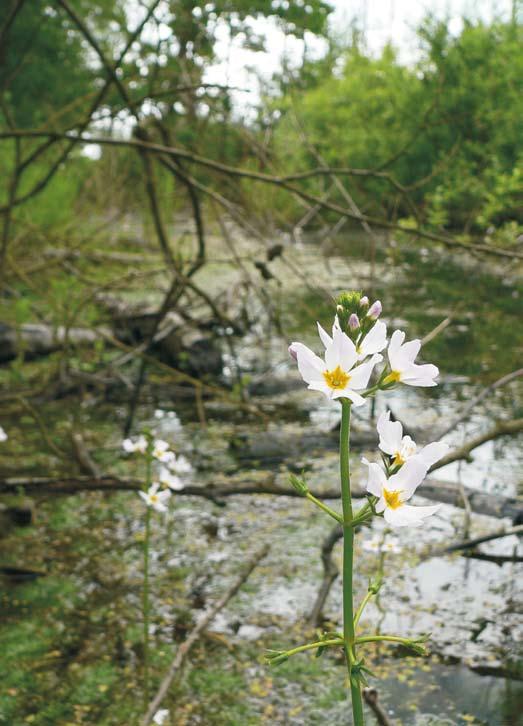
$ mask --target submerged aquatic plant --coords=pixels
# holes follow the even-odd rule
[[[361,635],[358,631],[359,621],[368,602],[378,595],[384,575],[383,556],[386,551],[393,552],[399,549],[399,540],[389,541],[388,545],[370,540],[366,549],[376,551],[380,558],[377,579],[369,584],[368,592],[356,609],[353,600],[354,537],[361,525],[368,523],[375,517],[383,517],[390,527],[420,526],[425,518],[435,513],[440,506],[414,507],[406,503],[413,495],[431,466],[448,452],[448,446],[442,442],[436,442],[419,449],[409,436],[403,436],[402,424],[390,421],[389,413],[382,414],[376,424],[384,467],[363,459],[368,468],[366,504],[355,512],[352,507],[349,457],[350,443],[350,419],[352,406],[362,406],[379,391],[387,391],[401,384],[426,387],[435,386],[439,371],[435,365],[414,363],[422,344],[419,340],[405,341],[405,332],[398,330],[394,332],[388,345],[388,361],[375,376],[375,383],[370,383],[374,370],[383,360],[381,353],[387,346],[387,331],[385,323],[379,320],[382,310],[381,301],[376,301],[370,306],[368,298],[356,292],[343,293],[338,299],[331,336],[318,324],[318,333],[325,349],[323,359],[300,342],[293,342],[289,349],[308,388],[322,393],[341,407],[340,445],[341,513],[335,511],[311,494],[305,481],[292,474],[291,482],[295,489],[343,526],[343,632],[325,632],[319,640],[284,651],[269,651],[267,658],[270,664],[279,664],[297,653],[313,650],[319,655],[328,647],[342,648],[345,653],[351,694],[354,725],[360,726],[364,723],[362,689],[369,671],[359,651],[367,643],[383,641],[402,644],[415,653],[424,654],[427,637],[409,638],[378,633]]]

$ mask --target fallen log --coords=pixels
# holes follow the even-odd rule
[[[0,323],[0,363],[7,363],[22,354],[28,359],[32,359],[50,354],[64,348],[65,345],[80,346],[92,345],[100,339],[100,335],[103,329],[107,335],[111,333],[109,329],[66,328],[62,326],[54,327],[42,324],[24,324],[16,328]]]
[[[474,549],[477,545],[514,535],[523,535],[523,523],[516,526],[469,539],[454,543],[448,546],[430,551],[423,559],[428,559],[436,556],[440,556],[461,550]]]
[[[104,476],[98,479],[89,476],[63,477],[14,477],[0,478],[0,494],[16,493],[22,488],[26,494],[43,495],[75,494],[85,491],[115,492],[120,491],[139,491],[143,486],[143,481],[139,479],[123,479],[112,476]],[[468,487],[461,488],[456,484],[428,478],[418,489],[416,493],[428,499],[448,504],[460,508],[464,507],[462,489],[466,493],[471,509],[476,513],[497,518],[508,518],[516,520],[523,517],[523,500],[517,497],[509,497],[491,494]],[[276,484],[274,472],[260,472],[260,478],[254,481],[252,477],[244,479],[231,478],[224,476],[215,476],[212,483],[202,485],[186,485],[183,490],[177,491],[177,496],[193,496],[202,497],[221,505],[228,497],[246,495],[263,495],[282,496],[295,498],[303,496],[292,488]],[[314,495],[325,500],[339,499],[339,489],[314,490]],[[354,500],[363,498],[367,495],[364,490],[354,487],[352,492]]]
[[[250,463],[254,461],[262,461],[264,465],[272,465],[287,460],[295,461],[301,457],[307,455],[321,454],[329,450],[333,451],[339,449],[339,433],[336,429],[331,431],[291,430],[287,432],[280,427],[276,430],[236,433],[229,446],[230,451],[240,463]],[[352,428],[351,437],[351,446],[361,448],[376,444],[376,431]]]
[[[151,315],[147,313],[118,318],[112,321],[113,328],[104,326],[92,328],[66,328],[62,326],[54,327],[43,324],[24,324],[16,328],[5,324],[0,324],[0,364],[9,362],[22,355],[27,359],[39,358],[64,349],[67,344],[74,347],[91,346],[102,339],[110,343],[112,337],[130,345],[138,345],[146,338],[146,330],[151,324]],[[218,375],[222,372],[223,364],[221,351],[217,342],[211,334],[190,326],[173,313],[167,316],[165,323],[155,336],[149,352],[163,362],[198,377],[205,375]]]

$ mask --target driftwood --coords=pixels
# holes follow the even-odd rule
[[[508,435],[514,435],[523,432],[523,418],[507,420],[498,421],[495,425],[485,432],[469,439],[463,445],[452,450],[444,457],[437,462],[430,470],[431,471],[441,468],[452,462],[460,460],[470,460],[472,451],[476,448],[489,441]]]
[[[155,696],[151,702],[142,720],[142,726],[146,726],[150,723],[168,691],[173,681],[181,670],[191,649],[203,632],[219,611],[223,609],[245,582],[258,564],[267,554],[270,546],[264,545],[250,560],[244,570],[222,597],[207,611],[190,633],[186,640],[180,645],[172,662]]]
[[[376,689],[368,687],[369,688],[364,688],[362,693],[366,704],[368,705],[373,712],[379,726],[394,726],[394,722],[390,719],[385,711],[378,701],[378,693]]]
[[[77,346],[93,345],[100,337],[101,330],[81,328],[66,328],[62,326],[54,327],[42,324],[25,324],[16,328],[0,323],[0,363],[4,363],[14,359],[21,354],[30,359],[51,354],[56,351],[63,349],[66,344]],[[109,329],[105,329],[106,334],[110,333]]]
[[[433,550],[423,559],[426,559],[462,550],[474,549],[477,545],[499,539],[514,535],[523,535],[523,524],[519,524],[519,525],[499,531],[454,543],[446,547]]]
[[[481,552],[471,551],[472,552],[465,551],[462,556],[472,559],[489,562],[501,566],[504,564],[514,564],[523,562],[523,556],[515,555],[498,555]]]
[[[490,385],[482,389],[480,393],[468,403],[456,417],[449,423],[442,428],[438,433],[438,438],[441,438],[456,428],[457,425],[467,419],[473,409],[482,401],[486,398],[492,395],[494,391],[506,385],[519,378],[523,377],[523,367],[500,378]]]
[[[260,460],[267,465],[277,463],[286,460],[294,460],[298,457],[315,453],[320,454],[327,450],[337,450],[339,446],[339,433],[336,429],[330,432],[312,431],[286,432],[280,428],[273,431],[258,431],[254,433],[248,432],[238,434],[231,440],[230,447],[231,452],[239,462],[249,462],[253,460]],[[351,436],[351,445],[360,448],[376,444],[376,432],[369,430],[352,429]]]
[[[337,450],[339,445],[339,433],[337,425],[332,431],[286,431],[281,429],[275,430],[238,433],[230,444],[230,450],[239,462],[262,461],[267,466],[287,460],[295,460],[299,457],[316,453],[320,454],[327,450]],[[523,418],[499,421],[485,432],[471,438],[462,445],[452,450],[429,470],[434,471],[458,460],[470,460],[474,449],[489,441],[505,436],[515,435],[523,431]],[[365,428],[354,428],[351,432],[351,446],[355,448],[371,447],[377,445],[377,435],[375,429]],[[419,441],[425,438],[423,430],[404,427],[404,431]]]
[[[141,479],[123,479],[113,476],[105,476],[98,479],[88,476],[63,476],[59,477],[8,477],[0,478],[0,494],[15,493],[21,488],[28,494],[41,495],[75,494],[84,491],[98,491],[113,492],[121,490],[138,491],[144,486]],[[255,481],[248,479],[236,481],[232,485],[226,477],[215,477],[212,484],[201,486],[189,485],[177,493],[178,496],[196,496],[206,498],[220,505],[227,497],[243,495],[267,495],[293,497],[302,497],[293,488],[275,485],[273,472],[266,472],[265,478]],[[473,512],[499,518],[523,519],[523,501],[518,498],[491,494],[467,487],[463,487]],[[461,489],[456,484],[440,481],[429,477],[417,490],[417,495],[460,508],[464,507]],[[323,499],[339,499],[339,491],[334,489],[319,491],[314,491],[315,495]],[[352,493],[354,499],[363,498],[367,495],[362,489],[354,488]]]
[[[8,325],[0,324],[0,363],[7,363],[22,354],[27,359],[39,358],[64,349],[67,345],[76,346],[91,346],[101,339],[110,342],[113,337],[125,343],[136,345],[142,341],[151,322],[151,315],[146,311],[142,313],[129,313],[127,318],[121,317],[113,320],[113,329],[108,327],[92,328],[67,328],[60,326],[54,328],[50,325],[38,324],[27,324],[14,328]],[[210,334],[201,332],[196,327],[191,327],[173,313],[169,316],[161,330],[155,336],[150,352],[166,364],[182,368],[188,372],[198,376],[207,374],[220,375],[223,365],[222,356],[218,344]]]

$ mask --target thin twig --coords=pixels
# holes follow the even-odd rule
[[[441,438],[446,435],[469,416],[470,412],[483,400],[491,395],[494,391],[523,376],[523,367],[500,378],[493,383],[486,387],[482,388],[481,392],[467,404],[459,414],[445,427],[439,432],[437,438]]]
[[[378,693],[376,689],[368,687],[363,689],[363,697],[366,703],[371,709],[376,717],[377,723],[381,726],[394,726],[394,722],[390,719],[378,701]]]
[[[219,611],[223,609],[249,577],[252,572],[269,551],[269,545],[264,545],[250,560],[244,570],[221,598],[214,604],[200,620],[183,643],[179,647],[173,660],[157,692],[150,704],[142,720],[142,726],[147,726],[151,721],[167,693],[173,681],[182,668],[192,647]]]
[[[523,534],[523,523],[514,527],[508,528],[477,537],[461,541],[440,549],[433,550],[425,557],[422,559],[426,559],[462,550],[471,549],[475,548],[478,545],[487,542],[503,538],[510,536]]]

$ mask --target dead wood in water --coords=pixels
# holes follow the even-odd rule
[[[523,535],[523,524],[521,524],[516,526],[473,538],[454,543],[446,547],[433,550],[422,559],[427,559],[462,550],[474,549],[477,545],[514,535]]]
[[[28,494],[46,496],[51,495],[76,494],[85,491],[115,492],[120,491],[139,491],[143,486],[143,481],[139,479],[125,479],[114,476],[104,476],[98,479],[88,476],[64,476],[47,477],[8,477],[0,478],[0,494],[15,493],[21,488]],[[213,483],[204,485],[186,485],[183,490],[177,491],[177,496],[193,496],[202,497],[222,506],[228,497],[247,495],[265,495],[298,498],[302,496],[292,488],[274,483],[275,477],[273,472],[267,471],[262,480],[254,480],[248,476],[231,484],[227,476],[214,477]],[[520,498],[490,494],[468,487],[464,487],[472,512],[497,518],[523,518],[523,502]],[[460,487],[455,484],[429,478],[418,488],[416,493],[428,499],[463,508],[463,499]],[[335,489],[310,492],[319,498],[329,500],[339,499],[339,491]],[[361,489],[353,488],[353,499],[366,498],[366,492]]]
[[[67,328],[63,326],[54,327],[42,324],[23,324],[16,328],[0,323],[0,364],[13,360],[22,354],[27,358],[34,358],[47,355],[62,349],[68,345],[75,346],[90,346],[99,341],[102,333],[110,334],[110,329]]]
[[[368,687],[363,689],[363,697],[366,703],[371,709],[376,717],[377,722],[379,726],[394,726],[394,722],[389,718],[386,712],[378,701],[378,691],[374,688]]]

